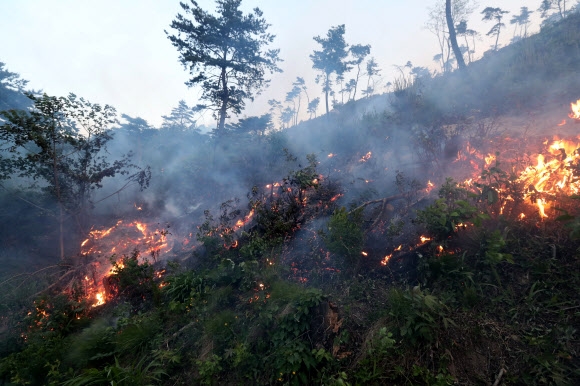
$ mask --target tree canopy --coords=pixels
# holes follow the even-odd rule
[[[0,62],[0,111],[28,107],[31,103],[24,93],[25,86],[27,85],[28,81],[21,79],[19,74],[11,72],[5,67],[5,63]]]
[[[180,53],[180,61],[189,71],[192,76],[186,83],[190,87],[199,85],[202,89],[201,99],[207,102],[206,107],[212,110],[217,121],[217,134],[223,133],[225,129],[225,122],[229,112],[238,114],[244,109],[246,100],[252,100],[269,82],[265,77],[265,72],[282,72],[276,64],[280,61],[278,49],[265,49],[276,37],[268,32],[269,25],[262,16],[262,11],[256,7],[252,13],[245,14],[240,10],[241,0],[217,0],[216,16],[204,10],[195,1],[191,0],[191,4],[180,3],[181,7],[190,18],[181,14],[177,15],[170,27],[177,32],[174,36],[165,31],[172,43]]]
[[[320,44],[322,49],[318,51],[316,49],[310,56],[313,63],[313,68],[322,72],[322,76],[323,90],[325,94],[325,99],[326,113],[328,114],[329,110],[328,97],[331,90],[332,81],[331,78],[332,74],[339,76],[343,74],[349,70],[349,63],[345,60],[348,55],[348,45],[345,41],[344,37],[345,31],[345,25],[343,24],[338,26],[330,28],[325,38],[318,36],[313,38],[316,42]]]
[[[484,21],[495,21],[496,23],[490,30],[486,35],[488,36],[495,35],[496,39],[494,47],[494,51],[496,51],[498,47],[499,38],[501,30],[506,25],[502,21],[504,14],[510,13],[498,7],[487,7],[480,13],[485,16],[481,19]]]

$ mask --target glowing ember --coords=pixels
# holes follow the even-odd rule
[[[335,156],[335,154],[331,153],[329,155],[328,153],[328,158],[331,158]]]
[[[248,223],[252,218],[254,214],[254,210],[252,209],[245,217],[244,219],[239,219],[236,223],[234,227],[235,231],[239,229]]]
[[[394,254],[390,254],[386,256],[385,256],[381,262],[382,265],[387,265],[388,262],[393,255]]]
[[[575,103],[572,102],[570,105],[571,109],[571,114],[570,112],[569,117],[574,119],[576,120],[580,120],[580,99]]]
[[[339,198],[343,196],[343,194],[338,194],[334,196],[330,199],[330,202],[334,202],[335,201]]]
[[[372,152],[370,151],[366,153],[359,161],[360,162],[366,162],[371,158],[372,154]]]
[[[360,253],[364,256],[368,256],[368,253],[363,251],[363,252]]]
[[[421,236],[420,239],[421,243],[424,243],[431,240],[432,239],[425,236]]]

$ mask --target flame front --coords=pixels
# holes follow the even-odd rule
[[[580,144],[567,140],[555,140],[547,149],[548,155],[540,154],[537,157],[537,162],[535,166],[530,166],[521,172],[517,181],[524,184],[527,188],[524,194],[524,198],[528,199],[535,203],[537,207],[541,218],[549,217],[546,213],[548,206],[547,200],[556,198],[559,194],[570,195],[580,193],[580,176],[576,175],[580,161],[580,156],[578,151]]]
[[[136,250],[140,252],[139,259],[146,259],[150,257],[156,260],[162,255],[170,251],[173,245],[173,240],[170,233],[164,229],[158,229],[141,221],[125,222],[119,220],[114,226],[104,229],[94,229],[89,232],[89,237],[81,243],[81,254],[85,256],[91,256],[95,259],[91,265],[92,272],[85,276],[83,281],[87,300],[92,303],[92,308],[105,304],[110,298],[110,294],[105,290],[104,279],[112,275],[117,274],[119,270],[124,268],[122,256],[130,256]],[[112,256],[118,256],[114,264],[108,259]],[[158,279],[162,273],[157,275]]]

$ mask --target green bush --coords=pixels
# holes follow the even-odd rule
[[[345,261],[345,265],[347,269],[357,270],[364,244],[364,234],[362,228],[363,219],[361,210],[350,213],[343,207],[334,211],[328,223],[328,231],[324,235],[324,240],[329,251],[343,257]]]

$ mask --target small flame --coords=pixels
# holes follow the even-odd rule
[[[576,120],[580,120],[580,99],[578,99],[574,104],[573,101],[570,105],[571,109],[571,113],[569,115],[570,118],[572,118]]]
[[[496,160],[496,156],[494,154],[490,154],[484,158],[485,160],[486,165],[490,165]]]
[[[392,253],[388,255],[383,258],[381,262],[381,265],[387,265],[388,262],[393,255]]]
[[[368,257],[368,253],[363,251],[364,252],[361,252],[362,255],[366,257],[367,255]]]
[[[343,196],[343,194],[338,194],[334,196],[330,199],[330,202],[334,202],[335,201],[339,198]]]
[[[102,292],[98,292],[95,297],[96,299],[96,303],[92,305],[92,307],[96,307],[105,304],[105,294]]]
[[[431,238],[424,236],[420,236],[420,239],[421,243],[424,243],[431,240]]]
[[[372,152],[370,151],[366,153],[359,161],[360,162],[366,162],[371,158],[372,154]]]
[[[545,207],[546,203],[545,199],[537,199],[536,201],[537,207],[538,205],[539,213],[541,218],[545,218],[549,217],[545,214]]]
[[[237,230],[247,224],[252,218],[254,214],[254,210],[252,209],[245,217],[244,219],[239,219],[236,223],[234,228]]]

